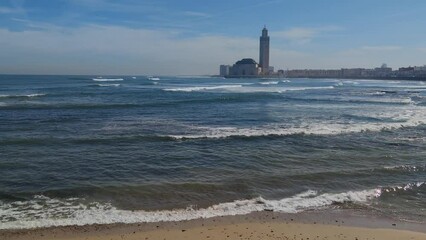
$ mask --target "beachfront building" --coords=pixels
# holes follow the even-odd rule
[[[268,35],[268,31],[265,26],[262,31],[262,34],[260,38],[259,53],[259,64],[261,68],[261,71],[263,75],[269,75],[270,71],[269,66],[269,54],[270,42],[270,38]]]
[[[414,71],[426,71],[426,65],[422,66],[414,66]]]
[[[321,78],[336,78],[341,77],[342,73],[342,70],[337,70],[311,69],[303,69],[297,70],[289,70],[285,73],[286,77],[295,78],[316,78],[314,77]]]
[[[227,65],[220,65],[220,76],[225,77],[223,76],[228,76],[230,74],[230,70],[231,66]]]

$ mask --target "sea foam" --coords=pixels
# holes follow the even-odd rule
[[[419,109],[415,110],[412,109],[397,113],[379,113],[369,117],[388,119],[386,122],[372,122],[346,123],[318,121],[307,122],[296,125],[298,126],[287,124],[269,124],[261,126],[245,127],[200,127],[192,126],[193,134],[189,133],[182,135],[168,135],[166,136],[175,139],[201,139],[205,138],[210,139],[214,139],[234,137],[253,137],[276,136],[281,136],[301,134],[312,135],[333,135],[364,132],[367,131],[379,132],[377,131],[396,129],[407,127],[412,127],[424,124],[426,124],[426,111]]]
[[[108,203],[103,204],[96,202],[88,204],[84,204],[76,198],[70,198],[62,200],[49,198],[44,196],[36,196],[32,201],[19,201],[11,203],[0,203],[0,220],[1,222],[0,229],[20,229],[56,226],[100,224],[125,223],[155,222],[168,221],[179,221],[222,216],[241,215],[266,210],[287,213],[295,213],[307,210],[326,207],[336,203],[354,202],[355,203],[364,203],[374,198],[380,197],[381,189],[369,189],[371,190],[351,191],[340,193],[321,193],[311,190],[297,194],[291,197],[277,200],[268,200],[261,197],[245,200],[237,200],[232,202],[222,203],[205,208],[197,209],[190,207],[184,209],[157,211],[138,211],[120,210]]]
[[[196,92],[209,91],[216,90],[229,92],[234,93],[281,93],[289,91],[296,91],[317,90],[321,90],[334,89],[334,86],[310,87],[269,87],[267,86],[257,87],[238,85],[221,85],[217,86],[196,86],[192,87],[172,88],[163,89],[164,91],[183,92]],[[269,83],[263,82],[265,83],[259,83],[264,85],[279,84],[277,83]]]
[[[220,85],[218,86],[203,86],[191,87],[173,88],[164,89],[164,91],[185,92],[189,92],[202,91],[220,89],[224,89],[239,88],[243,86],[241,85]]]
[[[264,85],[275,85],[279,83],[278,81],[269,81],[267,82],[259,82],[259,84]]]
[[[92,79],[93,81],[104,82],[118,81],[122,81],[125,79],[121,78],[94,78]]]
[[[34,93],[32,94],[23,94],[7,95],[0,95],[0,98],[30,98],[46,96],[46,94],[38,93]]]
[[[99,87],[117,87],[121,86],[121,84],[98,84]]]

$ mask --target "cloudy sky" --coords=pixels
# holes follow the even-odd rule
[[[244,57],[258,58],[258,40],[264,24],[269,29],[271,38],[271,64],[277,69],[331,68],[354,67],[375,67],[385,63],[394,68],[402,66],[426,64],[426,1],[421,0],[273,0],[106,0],[0,0],[0,73],[51,74],[118,74],[176,75],[217,74],[219,64],[231,64]]]

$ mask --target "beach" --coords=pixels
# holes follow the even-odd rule
[[[264,211],[246,215],[222,217],[175,222],[98,225],[56,227],[27,230],[4,230],[0,232],[0,238],[14,240],[44,239],[48,240],[59,239],[79,240],[122,239],[134,240],[139,239],[240,239],[325,239],[331,240],[336,239],[373,239],[377,240],[404,239],[422,240],[426,239],[426,230],[423,224],[408,223],[371,215],[367,213],[358,213],[346,211],[308,212],[300,214],[284,214]]]

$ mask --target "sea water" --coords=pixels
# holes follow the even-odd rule
[[[156,82],[142,76],[117,76],[100,78],[96,76],[18,76],[0,75],[0,228],[4,229],[93,224],[171,221],[241,214],[266,210],[289,213],[336,208],[355,210],[360,209],[402,220],[426,223],[426,83],[419,81],[351,80],[329,79],[227,79],[208,77],[160,77]]]

